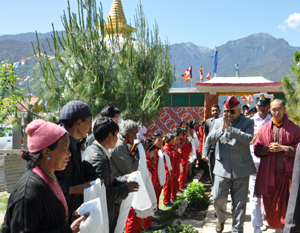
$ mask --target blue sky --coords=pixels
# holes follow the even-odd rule
[[[252,34],[261,33],[268,33],[277,38],[284,38],[291,46],[300,46],[300,4],[299,0],[253,0],[249,1],[225,0],[158,0],[141,0],[144,10],[146,18],[150,26],[154,24],[154,19],[158,23],[160,32],[159,34],[162,40],[168,39],[171,44],[178,43],[191,42],[199,46],[203,46],[211,48],[224,44],[228,41],[242,38]],[[1,0],[0,9],[0,35],[9,34],[16,34],[37,31],[41,33],[52,31],[51,25],[53,22],[56,30],[64,30],[60,18],[60,17],[67,8],[67,0],[53,0],[49,1],[43,0],[13,0],[7,1]],[[134,15],[140,0],[122,0],[123,7],[127,20],[133,23]],[[107,17],[111,6],[112,0],[102,0],[103,11],[105,19]],[[77,12],[77,0],[70,0],[72,11]],[[97,1],[98,6],[101,1]]]

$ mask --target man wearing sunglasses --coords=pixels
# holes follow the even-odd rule
[[[215,166],[213,172],[215,176],[213,191],[214,207],[216,211],[218,220],[216,227],[216,232],[221,233],[224,229],[224,224],[227,218],[226,206],[229,190],[230,188],[232,203],[232,233],[243,233],[243,224],[245,220],[246,205],[247,201],[249,178],[250,175],[255,173],[256,171],[250,151],[249,144],[253,137],[253,128],[254,124],[252,120],[241,115],[241,106],[239,100],[234,96],[229,96],[224,105],[224,110],[223,117],[215,120],[213,129],[207,137],[207,143],[210,145],[216,144],[215,153]]]

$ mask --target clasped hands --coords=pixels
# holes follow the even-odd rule
[[[221,129],[223,133],[225,130],[226,129],[228,129],[230,125],[230,120],[229,122],[228,114],[227,113],[223,113],[223,121],[222,128]]]
[[[277,143],[278,142],[272,142],[274,143],[270,143],[268,147],[268,152],[276,153],[277,152],[284,151],[284,150],[283,146]]]

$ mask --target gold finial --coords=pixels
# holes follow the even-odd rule
[[[107,23],[115,23],[117,20],[118,18],[118,22],[121,22],[127,24],[127,23],[123,9],[122,5],[121,0],[113,0],[109,14],[107,21]]]
[[[125,35],[126,33],[130,32],[134,32],[138,31],[134,28],[128,25],[127,26],[127,21],[125,17],[124,11],[122,5],[121,0],[113,0],[109,14],[107,21],[107,24],[105,25],[104,26],[106,36],[110,36],[109,35],[112,31],[119,36]],[[100,29],[99,25],[98,28],[99,29]]]

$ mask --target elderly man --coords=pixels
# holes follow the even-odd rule
[[[254,121],[254,136],[252,141],[250,147],[251,154],[257,171],[260,163],[260,158],[255,156],[253,147],[257,134],[259,130],[262,126],[270,121],[272,117],[268,112],[270,108],[270,101],[275,96],[264,93],[263,93],[253,95],[256,99],[256,107],[258,111],[251,119]],[[249,185],[250,195],[251,220],[254,228],[254,233],[260,233],[264,230],[266,230],[266,226],[263,225],[263,217],[264,211],[263,202],[262,198],[254,197],[254,189],[257,173],[250,175]]]
[[[60,124],[65,128],[70,139],[69,149],[71,153],[70,161],[68,163],[65,170],[61,171],[56,171],[55,174],[61,186],[65,196],[68,205],[69,213],[73,213],[83,202],[83,190],[86,188],[91,186],[90,181],[97,179],[97,175],[92,166],[88,162],[84,161],[82,163],[81,149],[88,132],[90,131],[92,118],[92,114],[88,105],[81,101],[72,101],[63,106],[61,111],[60,118]],[[69,217],[69,221],[71,221],[71,214]]]
[[[113,176],[114,178],[123,176],[131,173],[137,170],[139,163],[139,156],[137,152],[133,150],[134,140],[137,139],[138,125],[137,123],[131,120],[123,120],[119,126],[120,130],[118,136],[118,140],[116,146],[112,151],[111,163],[112,167]]]
[[[279,233],[283,231],[286,213],[291,186],[291,182],[296,148],[300,140],[300,128],[287,118],[285,111],[284,100],[276,99],[271,102],[271,112],[273,116],[271,121],[261,127],[257,134],[257,138],[254,145],[254,151],[255,155],[261,158],[255,185],[254,195],[258,197],[263,197],[263,201],[266,213],[267,221],[270,227],[275,229]]]
[[[216,232],[221,233],[224,228],[224,224],[227,218],[226,205],[229,189],[231,190],[232,204],[232,233],[243,233],[243,224],[245,220],[245,216],[249,181],[249,176],[257,171],[256,170],[251,155],[249,145],[253,136],[253,121],[241,115],[241,104],[235,96],[231,96],[225,101],[223,117],[215,120],[213,130],[208,134],[207,141],[210,146],[216,144],[215,155],[216,156],[215,165],[213,172],[215,176],[213,191],[214,207],[216,211],[218,220],[216,227]]]

